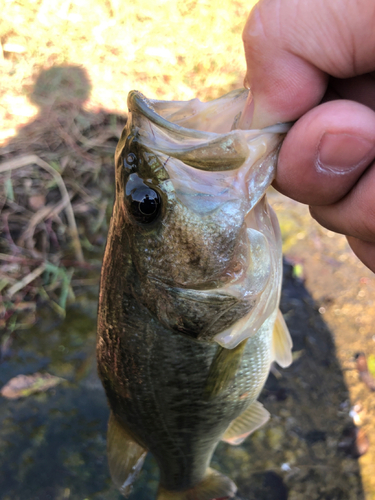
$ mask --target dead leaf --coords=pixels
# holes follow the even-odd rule
[[[48,374],[36,373],[32,375],[18,375],[7,382],[3,387],[0,392],[3,397],[10,399],[15,399],[28,396],[35,393],[45,391],[65,381],[65,379]]]

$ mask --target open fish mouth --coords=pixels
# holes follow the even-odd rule
[[[261,199],[274,178],[276,161],[281,140],[289,129],[290,124],[279,124],[259,130],[242,130],[236,127],[241,126],[241,115],[249,94],[248,89],[237,89],[218,99],[204,103],[195,98],[190,101],[162,101],[147,99],[138,91],[131,91],[128,97],[129,119],[131,123],[132,134],[138,142],[151,151],[155,152],[169,176],[179,199],[193,209],[207,211],[215,209],[210,204],[214,198],[216,204],[239,199],[244,202],[246,212],[250,211]],[[121,139],[116,152],[116,164],[124,144],[124,139]]]
[[[281,249],[278,225],[265,200],[265,193],[274,178],[278,152],[282,139],[289,128],[289,124],[280,124],[260,130],[241,130],[241,115],[250,92],[242,88],[209,103],[202,103],[197,99],[185,102],[171,102],[146,99],[139,91],[130,92],[128,99],[129,117],[126,133],[120,141],[116,153],[116,165],[119,172],[123,167],[125,155],[134,155],[133,148],[142,163],[132,173],[146,180],[148,188],[156,185],[169,207],[159,233],[155,228],[155,242],[144,246],[148,256],[137,260],[137,268],[146,281],[141,286],[142,301],[157,317],[161,323],[173,330],[202,341],[215,341],[227,348],[233,348],[246,338],[251,337],[274,311],[279,301],[281,282]],[[182,258],[176,261],[185,262],[186,266],[173,264],[174,256],[193,248],[196,254],[201,246],[206,268],[193,267],[194,259]],[[152,268],[152,260],[149,251],[157,246],[166,256],[160,265],[157,250],[153,254],[158,263]],[[247,252],[237,252],[236,243],[247,247]],[[204,227],[214,227],[205,241]],[[234,243],[231,247],[228,240],[229,230]],[[202,226],[194,237],[194,227]],[[170,248],[162,250],[163,240]],[[142,238],[139,232],[134,233],[134,238]],[[126,184],[126,171],[121,181]],[[212,247],[211,252],[207,246],[208,239]],[[181,232],[179,224],[186,225]]]

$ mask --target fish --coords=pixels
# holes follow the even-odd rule
[[[113,481],[124,496],[128,495],[148,453],[152,453],[161,472],[157,500],[207,500],[233,498],[238,488],[231,479],[209,467],[211,458],[220,440],[236,446],[269,419],[269,413],[257,399],[266,380],[273,361],[286,368],[291,362],[292,341],[279,307],[282,273],[281,237],[277,219],[266,199],[266,192],[274,178],[279,149],[289,125],[279,124],[260,130],[245,130],[244,108],[250,97],[248,89],[237,89],[215,100],[165,101],[147,98],[137,90],[128,94],[128,119],[115,152],[116,193],[102,268],[98,313],[97,354],[98,370],[110,408],[107,441],[108,464]]]

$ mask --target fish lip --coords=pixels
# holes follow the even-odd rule
[[[152,100],[147,99],[142,93],[136,90],[129,91],[127,103],[129,112],[139,113],[153,123],[167,130],[189,138],[201,139],[205,138],[210,139],[217,135],[216,133],[200,131],[190,128],[186,128],[165,119],[153,109]]]
[[[184,127],[172,121],[167,120],[154,109],[154,103],[161,103],[166,101],[161,100],[149,99],[143,95],[139,90],[133,90],[128,93],[127,104],[129,112],[133,113],[137,113],[146,118],[151,122],[165,129],[188,138],[201,139],[205,138],[210,139],[223,134],[215,132],[210,132]],[[295,122],[285,122],[276,124],[260,129],[250,129],[246,132],[256,132],[286,134]],[[240,97],[242,94],[249,93],[249,89],[243,88],[228,93],[210,102],[218,101],[233,93],[233,98]],[[239,129],[244,132],[245,130]]]
[[[199,121],[193,120],[181,121],[186,127],[180,125],[170,119],[163,101],[149,100],[139,92],[134,91],[129,94],[128,102],[129,112],[128,130],[137,135],[137,140],[142,147],[148,148],[156,154],[160,153],[175,158],[183,164],[196,170],[206,170],[200,165],[211,153],[209,146],[215,143],[213,158],[219,158],[218,163],[225,163],[222,151],[232,151],[224,142],[228,137],[233,140],[238,137],[239,149],[233,148],[238,157],[243,148],[246,152],[244,163],[240,163],[239,170],[243,164],[246,172],[251,168],[251,176],[244,178],[246,190],[246,204],[244,208],[246,214],[254,208],[264,195],[266,189],[274,178],[276,160],[282,136],[289,130],[291,124],[279,124],[261,130],[257,129],[248,130],[204,127],[202,131],[194,128]],[[199,283],[192,277],[191,282],[179,283],[170,278],[173,273],[162,271],[167,276],[151,276],[140,267],[141,279],[141,300],[165,327],[176,331],[183,327],[183,333],[201,340],[213,340],[219,335],[212,331],[212,324],[205,320],[203,308],[207,307],[210,311],[209,316],[216,321],[218,311],[235,311],[239,320],[250,314],[253,308],[260,311],[262,318],[277,291],[270,281],[270,277],[279,275],[272,270],[275,263],[274,253],[279,250],[272,234],[264,233],[250,226],[247,231],[253,230],[262,235],[268,245],[272,246],[268,264],[255,257],[249,260],[249,266],[242,262],[243,268],[237,273],[219,269],[219,279],[204,282],[205,275],[194,273],[203,280]],[[258,140],[259,135],[262,148],[251,156],[248,144],[254,139]],[[224,334],[228,329],[233,327],[236,323],[230,323],[224,328],[224,317],[219,332]],[[257,239],[253,246],[257,256],[262,248]],[[192,163],[191,154],[198,149],[200,153],[198,165],[196,157]],[[175,273],[189,279],[188,269],[186,273]],[[270,134],[279,136],[262,138],[263,134]],[[225,319],[232,321],[235,315],[231,314]],[[217,171],[215,162],[215,168],[209,168],[208,172]],[[242,314],[247,304],[251,309]],[[222,149],[216,147],[217,141]]]

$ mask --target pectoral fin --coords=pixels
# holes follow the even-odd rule
[[[293,343],[289,331],[282,314],[279,309],[274,327],[272,343],[273,355],[273,359],[283,368],[288,367],[292,362],[292,349]]]
[[[253,432],[267,422],[270,417],[269,412],[264,408],[262,404],[256,401],[238,417],[231,423],[222,438],[222,440],[232,445],[239,445]]]
[[[147,451],[133,440],[129,435],[125,429],[117,420],[111,411],[109,419],[107,437],[107,450],[109,470],[113,481],[124,497],[130,493],[132,484],[138,475],[141,469],[147,453]]]
[[[215,397],[228,387],[235,377],[240,365],[247,340],[247,339],[231,350],[219,346],[211,364],[208,376],[204,395],[206,399],[211,399]]]

